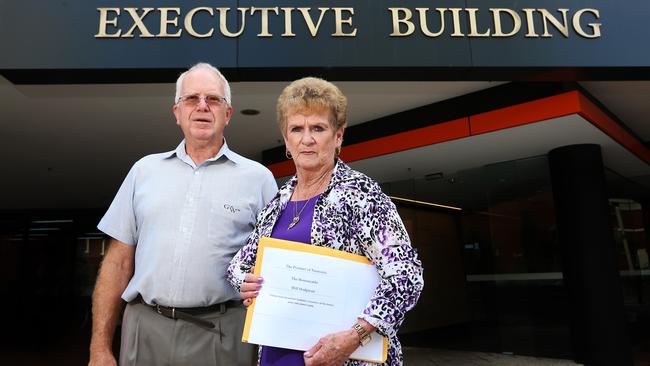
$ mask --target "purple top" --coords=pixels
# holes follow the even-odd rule
[[[320,194],[307,200],[299,201],[290,201],[281,213],[279,218],[276,223],[271,234],[272,238],[294,241],[311,244],[311,238],[310,234],[313,219],[314,209],[316,202],[320,196]],[[300,213],[299,220],[295,226],[288,230],[288,227],[294,218],[294,214]]]
[[[282,212],[273,229],[270,237],[274,238],[311,244],[311,239],[310,234],[315,204],[320,195],[318,195],[307,200],[299,201],[290,201]],[[262,347],[260,363],[261,366],[304,366],[303,351],[266,346]],[[300,212],[299,221],[290,230],[288,227],[294,218],[294,215]]]

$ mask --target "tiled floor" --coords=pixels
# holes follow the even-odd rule
[[[405,366],[488,366],[492,365],[505,366],[577,366],[580,365],[570,360],[551,359],[511,355],[507,355],[490,353],[459,351],[408,347],[404,347]]]

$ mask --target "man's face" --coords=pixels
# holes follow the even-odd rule
[[[232,115],[232,107],[223,102],[219,103],[210,103],[206,97],[211,96],[224,97],[224,86],[220,78],[211,71],[203,69],[198,69],[187,74],[184,79],[180,90],[181,101],[173,106],[173,112],[176,118],[176,122],[182,130],[187,143],[210,143],[220,144],[224,130],[228,124]],[[190,100],[195,98],[184,99],[189,96],[199,96],[198,103],[194,103]]]

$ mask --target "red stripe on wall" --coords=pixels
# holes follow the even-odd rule
[[[295,174],[295,164],[290,160],[271,164],[266,167],[272,172],[275,178],[287,176]]]
[[[461,138],[487,133],[573,114],[578,114],[594,125],[645,162],[650,164],[650,150],[631,134],[624,129],[596,105],[577,91],[571,91],[565,93],[466,117],[451,121],[358,143],[344,147],[340,157],[345,161],[350,162],[380,156]],[[288,160],[283,162],[271,164],[267,167],[273,172],[275,178],[295,174],[295,167],[292,161]]]
[[[469,117],[471,135],[476,135],[518,126],[572,114],[579,112],[579,93],[576,91],[569,92],[528,102],[474,115]]]
[[[647,163],[650,163],[650,150],[631,134],[622,127],[606,113],[590,100],[582,95],[579,96],[580,108],[580,115],[638,157]]]
[[[351,162],[425,146],[469,136],[469,123],[467,118],[463,118],[437,124],[363,142],[345,146],[342,150],[340,157],[344,162]],[[295,167],[292,161],[287,160],[279,163],[275,163],[268,166],[275,177],[280,177],[295,174]]]
[[[416,148],[469,136],[469,126],[467,117],[450,121],[408,131],[355,144],[344,147],[341,154],[341,159],[347,162],[350,162]]]

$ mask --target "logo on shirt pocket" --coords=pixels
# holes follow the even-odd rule
[[[241,211],[240,209],[233,206],[229,204],[225,204],[224,203],[223,208],[233,214]]]
[[[252,229],[255,223],[255,217],[247,202],[237,202],[233,201],[227,202],[217,199],[213,199],[211,203],[210,213],[210,217],[208,221],[208,235],[209,239],[226,240],[231,240],[235,237],[239,240],[245,240],[237,236],[243,235],[247,236]]]

